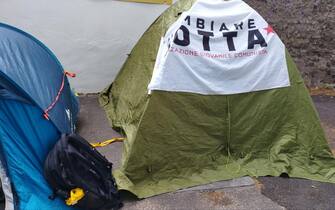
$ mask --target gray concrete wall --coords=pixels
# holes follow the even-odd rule
[[[335,0],[245,0],[248,4],[254,8],[270,23],[286,45],[297,64],[308,86],[319,86],[323,84],[335,84]]]

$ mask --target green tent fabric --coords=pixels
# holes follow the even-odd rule
[[[194,2],[189,0],[180,0],[159,17],[145,33],[136,45],[113,83],[100,94],[100,103],[105,109],[112,126],[121,129],[127,137],[125,141],[121,167],[114,174],[119,188],[130,191],[139,197],[143,198],[192,186],[198,185],[245,176],[278,176],[283,173],[287,173],[291,177],[305,178],[319,181],[335,183],[335,161],[327,143],[320,121],[309,94],[297,69],[292,59],[286,50],[286,57],[290,83],[289,87],[238,94],[224,95],[203,95],[194,93],[163,91],[155,90],[148,96],[148,85],[152,76],[160,40],[172,23],[177,20],[181,12],[188,10]]]

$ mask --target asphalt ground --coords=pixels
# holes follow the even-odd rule
[[[335,201],[332,197],[335,193],[335,184],[323,183],[309,180],[280,177],[261,177],[254,181],[239,179],[211,184],[199,188],[164,194],[141,200],[137,199],[129,193],[123,192],[122,195],[125,204],[123,208],[127,210],[134,209],[176,209],[180,210],[185,209],[264,209],[274,209],[307,210],[311,209],[322,210],[331,210],[335,209]],[[86,95],[80,97],[81,109],[78,124],[78,133],[91,142],[96,142],[119,136],[108,124],[104,111],[98,104],[96,95]],[[327,96],[313,96],[313,100],[318,111],[330,146],[335,150],[335,97]],[[118,168],[122,150],[122,143],[117,142],[100,150],[108,159],[114,163],[114,168]]]

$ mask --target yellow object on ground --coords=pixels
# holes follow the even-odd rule
[[[70,205],[74,205],[78,203],[78,201],[84,197],[85,195],[84,190],[80,188],[75,188],[70,191],[70,196],[67,200],[66,198],[66,204],[70,206]]]
[[[90,144],[94,147],[103,147],[108,145],[114,142],[120,142],[124,140],[126,138],[119,137],[121,138],[114,138],[101,142],[96,143],[92,143]]]

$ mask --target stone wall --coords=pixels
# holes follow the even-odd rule
[[[245,0],[249,5],[255,9],[269,22],[285,44],[296,63],[307,85],[310,87],[322,86],[326,84],[335,85],[335,0]]]

